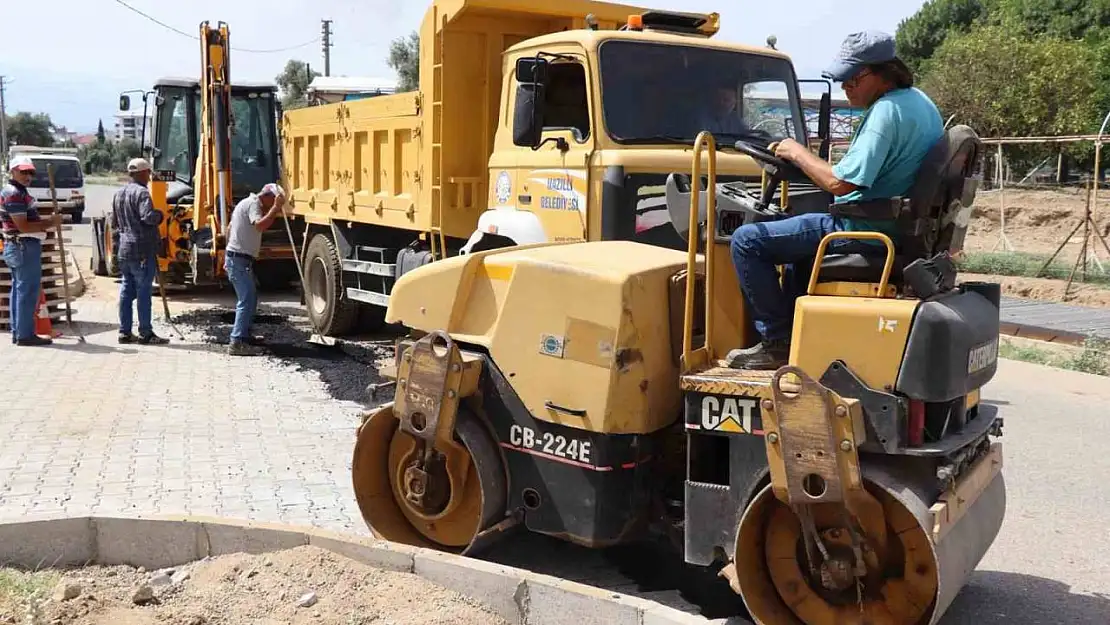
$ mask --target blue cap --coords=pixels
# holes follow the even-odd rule
[[[824,78],[839,82],[843,82],[851,78],[866,65],[885,63],[896,59],[895,44],[894,38],[887,33],[876,31],[867,31],[849,35],[844,41],[836,59],[822,74]]]

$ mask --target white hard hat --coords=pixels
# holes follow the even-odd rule
[[[9,164],[9,170],[13,172],[16,171],[29,171],[34,172],[36,168],[32,160],[29,156],[17,156],[12,158]]]
[[[134,158],[129,161],[128,166],[128,172],[134,173],[151,170],[151,165],[145,158]]]
[[[269,183],[262,187],[262,188],[258,194],[260,196],[268,195],[279,196],[284,196],[285,192],[279,184],[275,183]]]

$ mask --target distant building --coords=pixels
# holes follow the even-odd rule
[[[148,111],[146,122],[146,133],[143,137],[143,113],[141,109],[136,111],[118,111],[115,115],[115,129],[114,142],[118,143],[126,139],[149,144],[153,131],[153,111]]]
[[[396,92],[396,80],[367,77],[332,76],[330,77],[318,76],[309,84],[306,94],[310,103],[314,105],[334,103],[339,101],[352,100],[391,94]]]

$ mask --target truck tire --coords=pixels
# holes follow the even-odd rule
[[[315,327],[325,335],[338,336],[351,332],[355,327],[358,317],[358,305],[344,296],[344,290],[341,263],[335,246],[326,234],[316,234],[309,243],[303,268],[305,273],[305,301],[308,314]]]

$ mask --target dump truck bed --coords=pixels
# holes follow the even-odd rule
[[[585,27],[585,16],[593,14],[601,29],[614,29],[644,8],[584,0],[438,0],[428,9],[420,33],[420,91],[286,111],[282,128],[286,184],[294,213],[321,224],[337,219],[415,231],[428,231],[438,227],[447,236],[468,237],[488,204],[488,164],[496,133],[502,87],[507,73],[501,57],[504,51],[517,43],[544,34]]]

